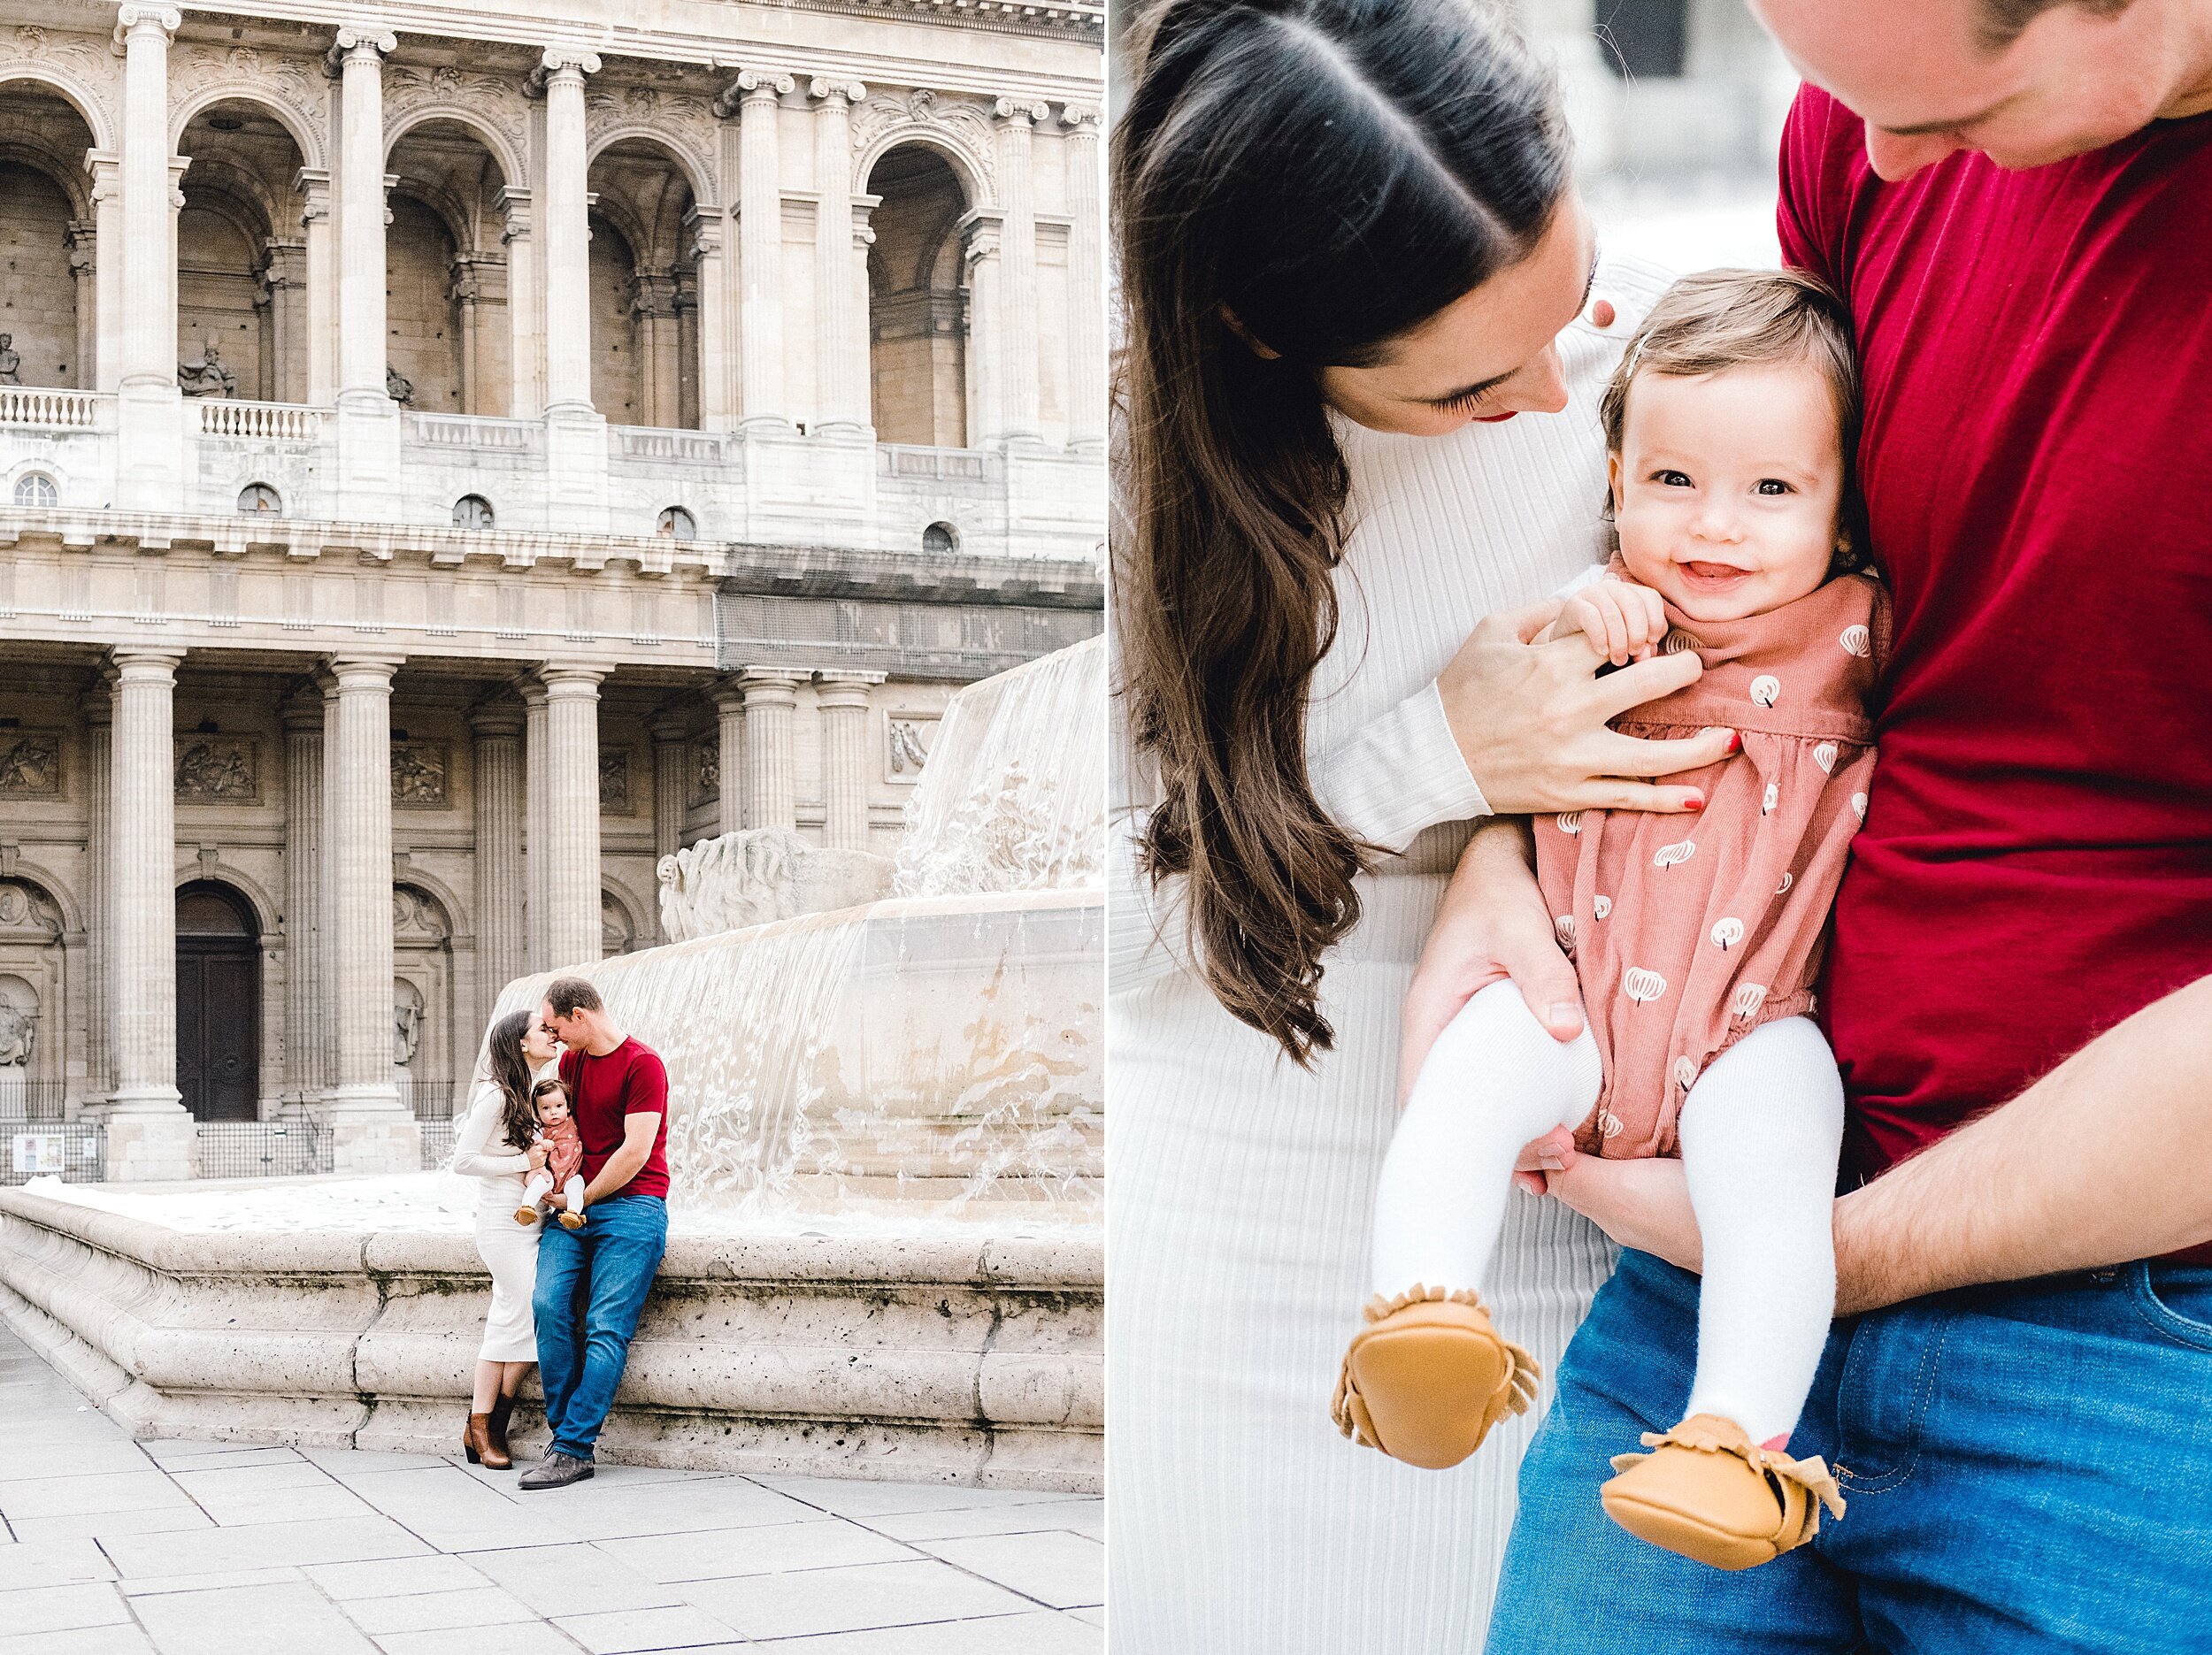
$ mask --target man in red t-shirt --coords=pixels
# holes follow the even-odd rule
[[[1823,1007],[1851,1100],[1845,1193],[1835,1211],[1839,1321],[1789,1452],[1831,1459],[1850,1508],[1809,1544],[1740,1575],[1722,1575],[1626,1537],[1599,1513],[1606,1456],[1678,1417],[1696,1337],[1696,1236],[1678,1163],[1575,1161],[1548,1182],[1630,1247],[1556,1375],[1559,1400],[1530,1452],[1489,1648],[1500,1651],[2162,1650],[2203,1646],[2212,1618],[2212,1519],[2195,1495],[2212,1474],[2212,5],[2193,0],[1752,0],[1807,80],[1782,143],[1779,226],[1786,260],[1827,280],[1853,311],[1865,394],[1860,462],[1875,555],[1895,603],[1870,810],[1839,896]]]
[[[549,1225],[541,1238],[534,1301],[541,1384],[551,1438],[545,1461],[518,1480],[526,1490],[561,1487],[593,1475],[593,1450],[626,1364],[626,1354],[666,1245],[667,1081],[660,1056],[614,1023],[593,985],[580,977],[562,977],[549,985],[537,1015],[565,1049],[558,1066],[583,1145],[586,1223],[575,1231]]]

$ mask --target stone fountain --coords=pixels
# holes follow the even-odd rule
[[[670,946],[572,968],[594,980],[616,1019],[663,1054],[671,1079],[672,1243],[602,1450],[616,1460],[773,1473],[918,1478],[1096,1491],[1101,1481],[1103,650],[1095,640],[964,689],[949,706],[894,860],[821,851],[788,834],[735,834],[668,858],[661,877]],[[43,1184],[0,1192],[0,1316],[142,1435],[449,1449],[488,1291],[468,1233],[471,1191],[449,1174],[131,1191]],[[509,985],[499,1010],[537,1002],[542,975]]]

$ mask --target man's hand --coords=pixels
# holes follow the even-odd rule
[[[1592,1221],[1618,1245],[1649,1253],[1693,1273],[1701,1271],[1701,1236],[1689,1195],[1685,1171],[1680,1160],[1657,1158],[1616,1160],[1582,1154],[1573,1148],[1570,1136],[1563,1131],[1533,1145],[1545,1169],[1539,1174],[1516,1173],[1517,1180],[1527,1187],[1540,1176],[1542,1190]]]

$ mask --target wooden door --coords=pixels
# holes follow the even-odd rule
[[[177,1082],[184,1105],[196,1119],[209,1121],[254,1120],[258,1115],[260,952],[249,913],[219,886],[188,885],[180,893],[177,949]]]

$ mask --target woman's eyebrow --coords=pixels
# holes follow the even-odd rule
[[[1471,399],[1494,387],[1511,377],[1510,372],[1440,396],[1419,398],[1419,402],[1428,406],[1441,407]],[[1578,317],[1586,308],[1594,292],[1600,255],[1594,250],[1582,294],[1576,308]]]

